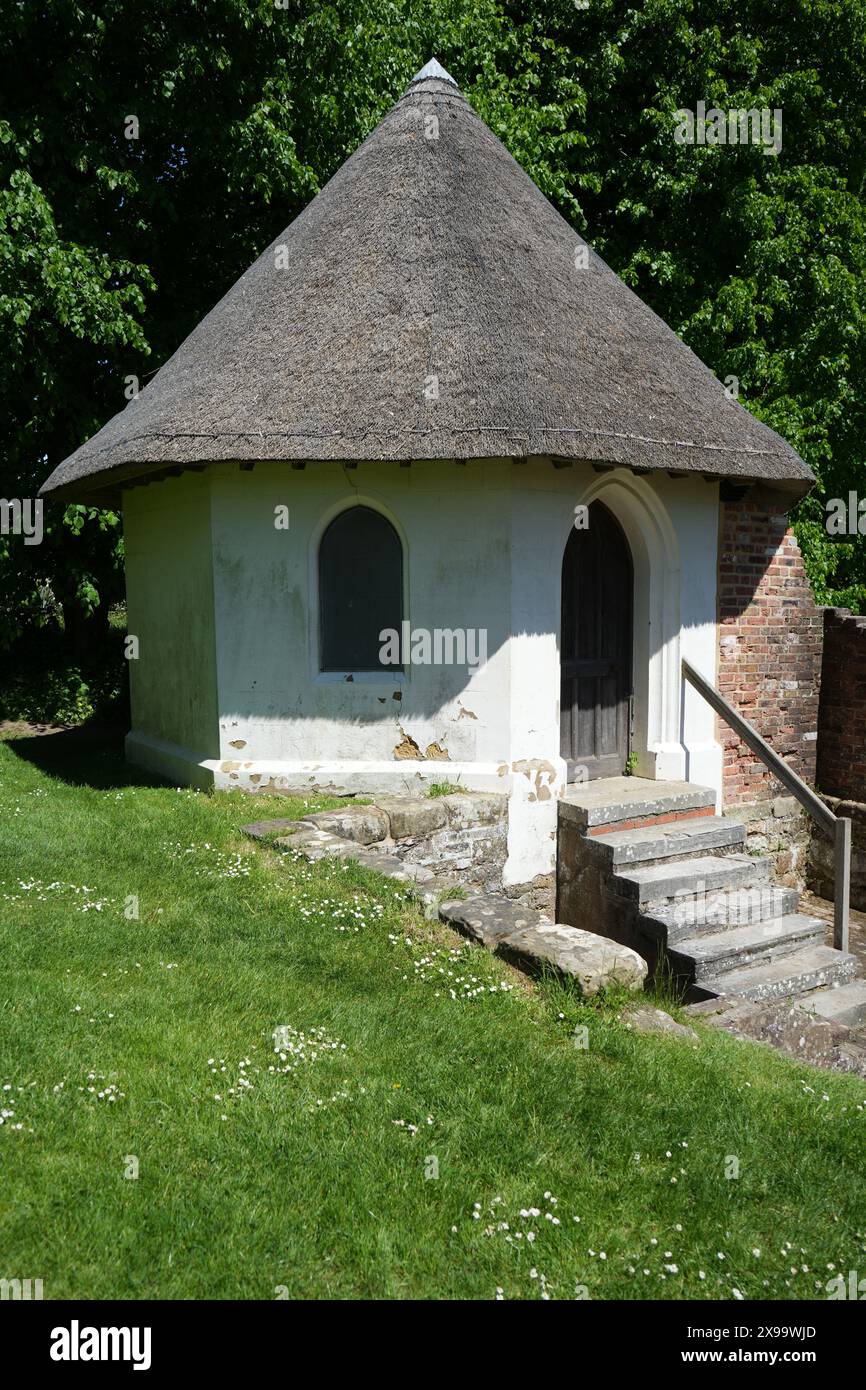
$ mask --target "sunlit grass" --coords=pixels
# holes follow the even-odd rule
[[[0,951],[0,1078],[4,1124],[0,1128],[0,1277],[43,1278],[45,1297],[340,1298],[787,1298],[820,1297],[834,1271],[866,1268],[865,1087],[857,1080],[821,1073],[703,1028],[699,1045],[633,1034],[619,1022],[617,1001],[589,1004],[551,980],[537,984],[418,913],[403,891],[354,863],[317,864],[246,841],[237,828],[251,819],[300,815],[334,801],[211,795],[147,784],[104,749],[53,758],[50,738],[0,746]]]

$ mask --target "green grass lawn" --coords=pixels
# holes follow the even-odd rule
[[[866,1269],[866,1087],[855,1079],[822,1073],[704,1028],[698,1045],[630,1034],[611,1005],[589,1006],[553,983],[537,985],[420,914],[397,888],[353,864],[309,865],[247,843],[237,827],[258,816],[303,814],[305,802],[181,791],[137,778],[114,751],[56,735],[0,743],[0,951],[0,1107],[11,1113],[0,1128],[0,1277],[42,1278],[46,1298],[564,1298],[820,1298],[833,1273]],[[576,1026],[588,1026],[588,1048],[575,1047]],[[271,1038],[282,1027],[287,1048],[277,1056]]]

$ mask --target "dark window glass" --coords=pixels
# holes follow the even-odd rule
[[[379,633],[386,629],[395,629],[400,635],[402,616],[402,547],[396,531],[382,515],[366,507],[358,506],[342,512],[330,523],[321,540],[319,552],[320,649],[322,671],[352,671],[401,670],[403,666],[383,665],[378,657],[382,642]]]

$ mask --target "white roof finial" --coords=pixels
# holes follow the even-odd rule
[[[413,77],[412,83],[430,78],[436,78],[450,83],[456,87],[458,85],[454,79],[434,57]]]

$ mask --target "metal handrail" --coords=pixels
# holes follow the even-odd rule
[[[834,947],[843,951],[848,951],[849,925],[851,841],[852,825],[850,818],[836,816],[806,782],[784,762],[751,724],[741,716],[719,691],[682,657],[682,672],[684,677],[760,759],[834,841]]]

